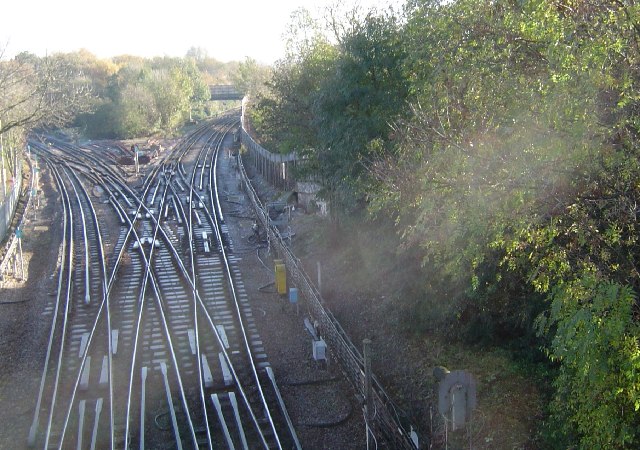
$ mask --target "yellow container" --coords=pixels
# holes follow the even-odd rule
[[[286,277],[286,266],[283,264],[276,264],[275,269],[276,287],[278,294],[283,295],[287,294]]]

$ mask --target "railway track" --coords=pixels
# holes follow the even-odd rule
[[[98,148],[81,149],[65,141],[44,137],[41,142],[32,142],[32,147],[54,174],[64,210],[64,232],[55,300],[51,308],[51,333],[28,442],[30,446],[48,448],[300,448],[297,438],[278,399],[272,373],[255,325],[229,235],[225,227],[216,178],[217,159],[225,139],[237,127],[238,117],[235,113],[198,128],[167,153],[135,188],[128,184],[122,171],[113,168],[113,156],[103,156]]]

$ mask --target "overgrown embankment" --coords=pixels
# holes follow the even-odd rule
[[[640,181],[639,159],[640,9],[630,1],[507,1],[458,0],[444,3],[427,1],[408,2],[404,15],[388,11],[350,14],[341,22],[335,13],[329,23],[331,31],[340,35],[337,42],[323,34],[322,25],[301,12],[292,31],[289,56],[278,64],[268,89],[255,101],[251,119],[266,144],[283,152],[294,148],[307,158],[301,174],[323,182],[323,196],[331,202],[334,222],[346,224],[355,217],[389,222],[399,238],[386,258],[406,264],[411,277],[403,283],[393,304],[418,335],[464,338],[467,342],[502,347],[522,366],[523,360],[552,380],[540,433],[544,445],[555,448],[629,448],[640,444],[640,335],[637,293],[639,288],[637,222]],[[367,255],[349,266],[366,272]]]

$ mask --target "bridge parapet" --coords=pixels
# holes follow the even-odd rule
[[[243,94],[238,91],[234,85],[210,85],[211,100],[242,100]]]

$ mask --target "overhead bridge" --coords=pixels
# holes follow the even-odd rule
[[[242,100],[243,94],[238,91],[233,85],[210,85],[211,100]]]

